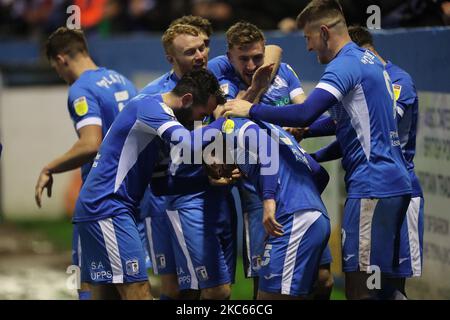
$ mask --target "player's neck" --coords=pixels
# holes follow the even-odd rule
[[[352,41],[349,35],[347,34],[336,38],[331,44],[330,42],[330,47],[333,57],[334,58],[342,49],[345,46]]]
[[[98,67],[92,60],[89,56],[78,56],[75,60],[72,66],[72,68],[75,80],[79,78],[85,71],[98,69]]]
[[[368,49],[372,51],[379,59],[382,63],[384,65],[385,65],[387,64],[386,60],[383,59],[373,47],[368,47]]]
[[[161,95],[162,97],[163,102],[172,109],[174,110],[178,109],[182,107],[182,103],[181,98],[171,92],[168,92]]]
[[[184,75],[183,74],[179,68],[175,65],[173,65],[173,71],[177,77],[178,79],[182,79],[180,78]]]

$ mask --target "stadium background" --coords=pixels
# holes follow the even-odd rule
[[[52,199],[44,199],[43,209],[38,210],[34,202],[34,186],[41,167],[51,159],[67,149],[76,139],[66,108],[67,90],[42,57],[42,37],[6,36],[0,36],[0,142],[4,145],[0,165],[0,299],[70,299],[76,297],[75,292],[66,288],[68,276],[65,271],[70,262],[70,246],[71,236],[70,215],[80,182],[78,171],[56,175]],[[450,299],[450,175],[450,27],[423,27],[403,29],[383,29],[374,31],[375,45],[381,55],[399,65],[411,74],[419,91],[420,115],[417,143],[416,168],[425,192],[425,216],[424,275],[407,283],[410,296],[417,299]],[[170,68],[164,57],[159,32],[150,33],[136,32],[121,34],[89,33],[90,52],[97,64],[116,70],[127,76],[140,88]],[[307,92],[311,90],[324,68],[317,63],[315,54],[306,52],[304,39],[300,33],[286,33],[278,31],[265,31],[268,43],[283,47],[283,61],[289,63],[298,74]],[[332,298],[342,299],[342,276],[340,268],[340,222],[345,196],[343,173],[338,161],[325,165],[332,178],[323,196],[332,219],[331,247],[334,259],[332,270],[336,277],[336,287]],[[249,299],[251,295],[250,281],[244,281],[239,261],[237,284],[234,288],[233,298]],[[218,30],[212,38],[210,59],[225,52],[226,48],[223,31]],[[327,143],[330,137],[304,141],[304,148],[312,151]]]

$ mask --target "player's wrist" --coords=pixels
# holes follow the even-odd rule
[[[42,175],[43,174],[49,175],[49,176],[53,174],[53,170],[50,168],[52,167],[46,166],[41,170]]]

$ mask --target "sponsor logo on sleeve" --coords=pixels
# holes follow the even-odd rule
[[[73,105],[75,110],[75,112],[78,116],[82,116],[88,113],[88,105],[87,100],[85,96],[82,97],[78,98],[74,101]]]

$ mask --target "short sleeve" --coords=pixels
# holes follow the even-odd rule
[[[176,127],[183,127],[176,119],[172,109],[163,103],[156,100],[149,96],[136,100],[135,103],[139,103],[137,110],[137,120],[144,124],[154,133],[158,134],[158,136],[162,136],[165,132],[171,128]]]
[[[413,105],[417,97],[416,90],[411,80],[407,78],[403,78],[393,82],[393,90],[396,102],[397,112],[402,117],[408,107],[409,106]]]
[[[87,89],[82,87],[76,86],[72,86],[69,91],[68,104],[68,109],[73,122],[75,127],[77,131],[81,128],[88,125],[97,125],[102,126],[102,119],[100,107],[97,98]]]
[[[219,80],[219,78],[231,73],[234,71],[233,67],[226,56],[225,55],[221,55],[221,56],[216,57],[209,61],[208,64],[208,70],[210,70]]]
[[[339,57],[330,62],[316,87],[327,91],[337,98],[339,102],[360,82],[361,75],[360,62],[355,60],[353,57]]]
[[[301,84],[300,80],[297,75],[296,73],[290,65],[286,64],[286,77],[288,81],[290,100],[294,99],[295,97],[299,95],[304,94],[304,91]]]
[[[239,88],[234,82],[229,80],[230,79],[222,78],[219,82],[221,90],[222,90],[227,100],[234,99],[236,98],[239,92]]]

